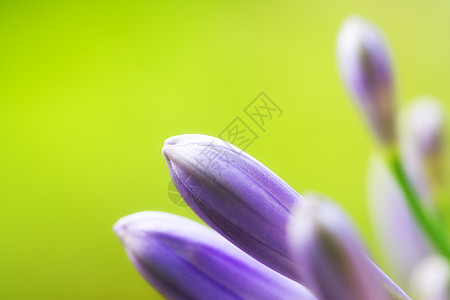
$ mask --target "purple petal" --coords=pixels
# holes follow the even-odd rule
[[[314,200],[303,206],[293,218],[290,227],[290,238],[293,256],[301,266],[300,273],[305,285],[313,290],[319,299],[326,300],[344,299],[349,300],[375,300],[386,299],[381,283],[377,277],[377,273],[368,259],[356,233],[345,214],[330,202]],[[305,199],[317,198],[316,195]]]
[[[297,299],[310,300],[317,299],[306,288],[274,271],[251,257],[240,250],[214,231],[202,225],[183,217],[161,212],[141,212],[121,218],[114,226],[114,230],[123,242],[129,258],[144,278],[164,296],[169,299],[268,299]]]
[[[374,25],[363,19],[358,17],[349,17],[344,22],[339,32],[337,44],[337,56],[339,69],[344,84],[360,108],[367,119],[375,134],[383,145],[389,145],[393,143],[395,139],[394,120],[395,111],[394,104],[394,87],[391,68],[390,57],[383,35]]]
[[[205,222],[247,253],[274,269],[291,278],[295,278],[298,266],[288,258],[288,250],[286,244],[286,228],[292,207],[303,201],[300,195],[275,174],[255,159],[234,146],[219,139],[203,135],[182,135],[170,138],[166,141],[162,151],[165,158],[173,181],[181,195],[195,213]]]

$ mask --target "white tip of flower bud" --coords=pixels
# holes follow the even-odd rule
[[[414,99],[409,109],[408,120],[411,136],[418,150],[424,155],[428,155],[439,152],[442,143],[444,127],[444,111],[442,105],[436,100],[432,98],[424,98]]]
[[[443,258],[437,255],[433,255],[426,258],[419,262],[411,275],[410,286],[414,299],[423,300],[446,300],[450,299],[450,267],[447,261]]]

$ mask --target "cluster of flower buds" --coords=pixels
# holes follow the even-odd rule
[[[114,229],[123,242],[131,261],[148,282],[169,299],[350,299],[409,299],[403,291],[378,268],[368,257],[353,226],[335,205],[327,201],[305,200],[278,176],[254,158],[237,148],[219,139],[203,135],[182,135],[167,139],[163,148],[163,153],[175,186],[190,207],[211,229],[187,219],[161,212],[147,212],[134,214],[118,221]],[[216,168],[201,163],[201,158],[206,153],[222,168]]]
[[[162,150],[174,185],[186,203],[210,228],[179,216],[161,212],[141,212],[120,219],[114,226],[114,230],[121,240],[131,261],[144,278],[167,299],[240,299],[357,300],[410,299],[408,295],[371,260],[355,227],[346,214],[332,201],[318,194],[310,194],[302,197],[283,180],[257,160],[229,143],[213,137],[195,134],[177,136],[167,139]],[[421,209],[426,207],[425,201],[417,203],[417,199],[435,198],[434,188],[442,184],[443,116],[441,107],[433,100],[415,101],[406,114],[406,132],[397,133],[394,85],[389,53],[381,33],[375,26],[360,18],[352,17],[345,21],[338,38],[338,59],[343,81],[365,116],[383,149],[396,150],[400,144],[405,174],[400,167],[393,174],[382,160],[375,158],[371,164],[369,180],[371,210],[382,244],[401,284],[421,300],[443,300],[449,298],[450,269],[447,260],[437,256],[424,237],[421,225],[428,224]],[[423,224],[417,222],[417,216],[422,217]],[[433,201],[429,201],[429,207],[437,206]],[[411,214],[411,207],[416,209],[416,215]],[[434,227],[426,227],[433,233]]]
[[[339,68],[344,85],[361,110],[383,150],[381,155],[375,154],[370,162],[368,184],[370,211],[383,255],[394,279],[418,299],[446,300],[450,298],[450,278],[448,262],[450,258],[450,249],[445,225],[448,220],[448,203],[445,181],[445,163],[444,115],[443,108],[438,101],[430,97],[421,97],[414,99],[408,107],[397,113],[393,75],[388,48],[380,30],[366,20],[352,16],[345,21],[338,36],[337,53]],[[437,254],[445,255],[447,259],[435,258]],[[429,274],[436,272],[434,277]]]

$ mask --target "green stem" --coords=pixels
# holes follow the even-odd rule
[[[441,224],[426,214],[421,201],[411,184],[405,172],[397,151],[395,151],[393,155],[389,157],[388,163],[394,175],[403,191],[409,207],[416,221],[435,248],[439,252],[449,260],[450,260],[450,248],[448,243],[447,236],[445,229]]]

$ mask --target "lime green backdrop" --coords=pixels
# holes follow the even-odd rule
[[[164,139],[170,136],[185,133],[219,134],[263,90],[285,111],[283,115],[269,124],[266,133],[256,130],[259,138],[246,150],[273,170],[299,191],[317,190],[337,200],[352,216],[372,251],[377,254],[366,207],[365,174],[373,146],[371,138],[341,86],[337,75],[334,49],[337,30],[344,18],[350,14],[362,15],[377,23],[387,34],[395,58],[400,100],[403,104],[416,95],[431,94],[447,102],[450,96],[450,1],[399,1],[153,1],[149,0],[111,1],[2,1],[0,7],[0,299],[159,299],[158,295],[133,269],[111,227],[118,218],[140,210],[163,210],[199,220],[189,209],[172,204],[167,195],[169,176],[161,152]]]

